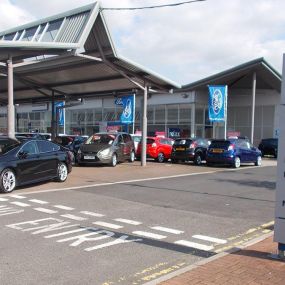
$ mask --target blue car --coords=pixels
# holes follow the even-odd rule
[[[230,165],[236,168],[240,167],[241,163],[253,163],[257,166],[260,166],[262,161],[262,155],[260,150],[252,145],[248,140],[242,139],[228,139],[226,140],[213,140],[210,145],[207,151],[206,155],[206,159],[207,165],[218,164]]]

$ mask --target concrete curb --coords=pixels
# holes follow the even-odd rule
[[[240,251],[245,248],[260,242],[273,235],[273,231],[265,234],[252,240],[247,242],[243,245],[239,247],[234,247],[230,249],[226,252],[222,252],[218,254],[208,258],[206,258],[193,264],[186,267],[173,272],[159,278],[146,283],[143,283],[143,285],[156,285],[162,282],[169,280],[182,274],[192,270],[199,267],[199,266],[204,265],[215,260],[223,257],[230,254]]]

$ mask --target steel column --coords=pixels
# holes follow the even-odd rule
[[[7,114],[8,136],[12,138],[16,137],[15,136],[15,114],[14,99],[13,80],[13,65],[12,58],[13,57],[9,56],[9,60],[7,61],[8,71],[8,99]]]
[[[141,166],[146,166],[146,146],[147,128],[147,101],[148,91],[148,87],[149,86],[145,85],[143,99],[143,121],[142,132],[142,136],[141,147],[142,145],[141,152]]]
[[[55,100],[54,91],[52,91],[52,105],[51,109],[52,113],[51,124],[51,136],[53,141],[56,135],[55,132],[56,134],[55,125],[56,120],[55,107]]]
[[[252,90],[252,108],[251,125],[251,143],[253,143],[254,137],[254,128],[255,112],[255,105],[256,89],[256,72],[253,73]]]

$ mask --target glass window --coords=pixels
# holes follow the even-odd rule
[[[56,151],[60,150],[60,147],[57,145],[51,142],[47,141],[37,141],[38,148],[40,153],[43,153]]]
[[[29,141],[31,142],[27,142],[22,148],[21,151],[25,152],[23,153],[31,154],[35,154],[37,153],[37,149],[36,142],[34,141]]]
[[[35,41],[39,41],[40,38],[42,34],[45,27],[45,25],[40,25],[40,28],[36,36],[35,37]]]
[[[60,20],[54,21],[49,23],[49,27],[48,28],[44,34],[42,40],[40,41],[45,42],[50,42],[54,41],[55,38],[59,30],[63,20],[61,18]]]
[[[132,140],[130,136],[126,134],[123,134],[123,139],[125,143],[130,142]]]
[[[26,30],[24,35],[22,39],[20,40],[23,41],[31,41],[34,35],[37,30],[38,27],[34,27]]]
[[[15,33],[11,33],[13,34],[9,34],[4,36],[4,40],[11,41],[14,39],[15,35]]]
[[[167,108],[167,122],[178,123],[178,105],[168,105]]]

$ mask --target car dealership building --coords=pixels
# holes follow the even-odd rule
[[[147,132],[152,135],[162,131],[165,135],[194,136],[222,138],[224,133],[224,125],[220,123],[210,123],[208,116],[208,85],[228,85],[228,102],[227,131],[228,135],[248,136],[254,143],[258,143],[262,138],[278,136],[278,117],[281,86],[281,75],[262,58],[251,61],[214,75],[183,86],[173,82],[139,65],[117,55],[103,16],[96,3],[87,6],[0,33],[0,49],[18,49],[14,59],[19,55],[14,79],[15,107],[15,129],[19,132],[26,132],[36,130],[40,132],[51,132],[55,118],[53,104],[51,103],[65,101],[65,108],[59,110],[65,113],[64,125],[56,127],[58,133],[89,135],[106,127],[126,128],[119,123],[122,107],[115,104],[115,100],[123,96],[135,94],[136,102],[134,126],[130,125],[127,127],[128,132],[141,131],[143,127],[144,98],[147,88]],[[7,96],[8,92],[5,72],[0,79],[0,132],[7,133]],[[82,50],[84,46],[84,53],[75,52],[70,55],[70,49]],[[76,23],[81,29],[74,29]],[[32,54],[28,57],[27,50]]]

